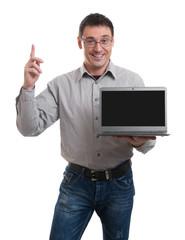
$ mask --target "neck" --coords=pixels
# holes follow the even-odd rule
[[[94,68],[90,66],[84,62],[84,64],[88,72],[92,75],[99,75],[99,76],[104,74],[107,68],[107,65],[108,67],[110,60],[106,65],[101,67],[102,68],[98,67],[96,68],[95,66]]]
[[[93,68],[95,69],[90,68],[84,63],[85,66],[88,72],[92,75],[103,75],[106,70],[106,68],[102,69],[97,69]]]

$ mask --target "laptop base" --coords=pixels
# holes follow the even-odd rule
[[[151,132],[143,133],[129,132],[130,133],[121,132],[123,133],[119,132],[120,133],[116,132],[102,132],[97,134],[99,135],[97,136],[134,136],[143,137],[158,136],[168,136],[171,134],[167,133],[163,133],[155,132],[157,133]]]

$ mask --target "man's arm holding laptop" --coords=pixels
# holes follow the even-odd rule
[[[144,154],[146,153],[154,147],[156,142],[156,137],[154,136],[145,137],[135,136],[113,136],[116,138],[122,139],[128,142],[140,152],[144,153]]]

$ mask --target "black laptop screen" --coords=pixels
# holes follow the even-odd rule
[[[102,126],[165,126],[165,91],[103,91],[102,94],[102,117],[101,115],[102,122]]]

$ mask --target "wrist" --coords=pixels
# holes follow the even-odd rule
[[[131,145],[135,148],[138,148],[142,146],[144,144],[133,145],[133,144]]]
[[[27,91],[32,90],[33,90],[35,86],[36,85],[32,86],[29,86],[29,87],[24,84],[23,87],[24,90],[29,90]]]

